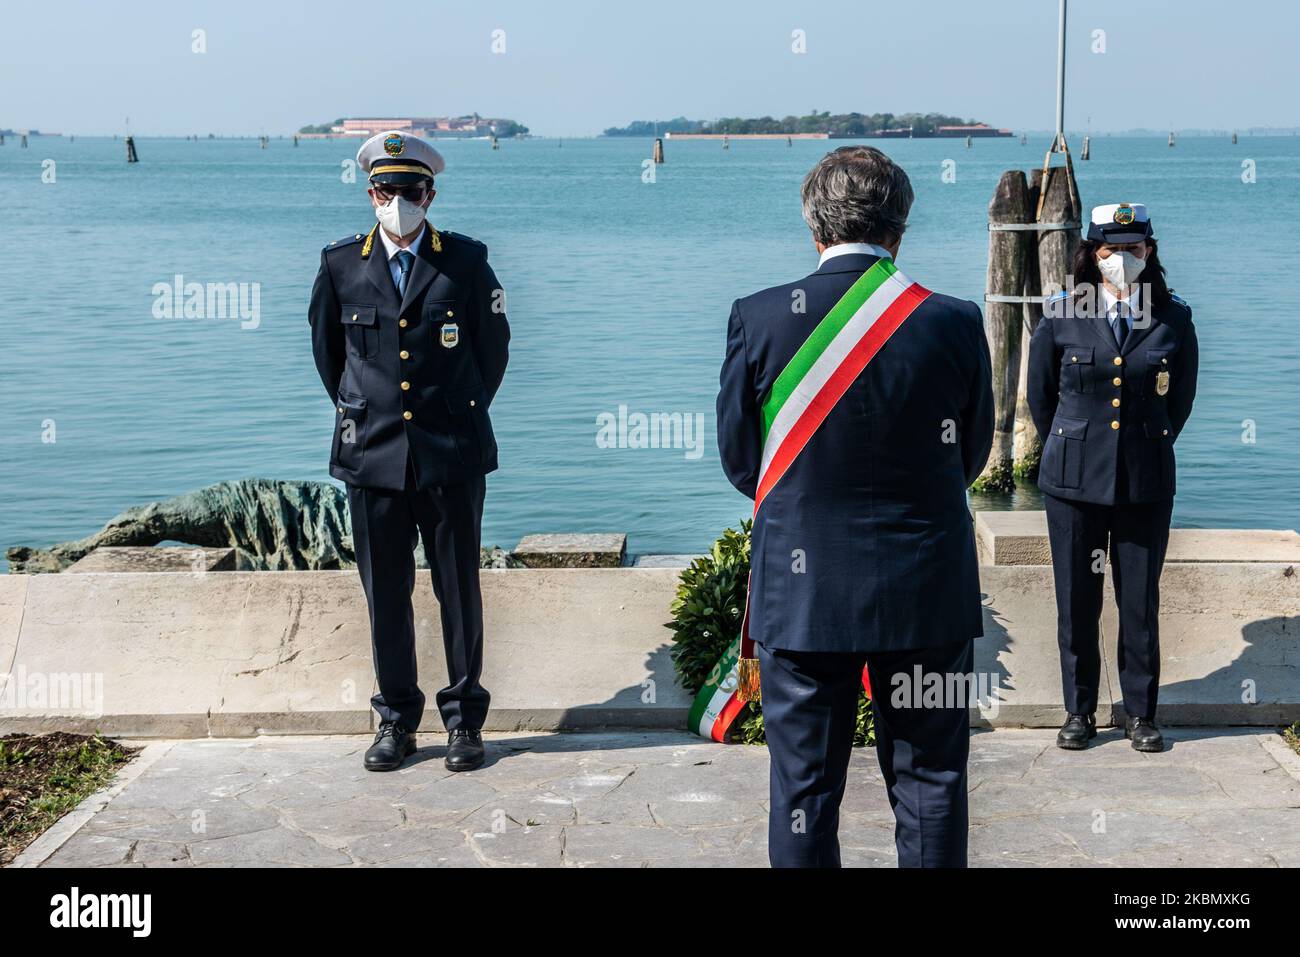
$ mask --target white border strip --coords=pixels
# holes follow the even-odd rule
[[[823,351],[796,385],[774,419],[765,441],[758,481],[760,487],[772,460],[792,429],[852,350],[866,335],[887,309],[914,284],[901,273],[896,271],[888,277],[860,307]]]

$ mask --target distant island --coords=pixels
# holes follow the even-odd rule
[[[507,138],[527,135],[529,131],[527,127],[511,119],[483,117],[474,113],[457,117],[383,117],[339,118],[332,122],[303,126],[297,131],[300,136],[310,138],[339,138],[367,136],[386,130],[399,130],[425,138]]]
[[[940,114],[846,113],[812,112],[806,116],[766,117],[755,118],[728,117],[712,120],[693,120],[682,117],[666,120],[638,120],[625,127],[610,127],[602,135],[610,137],[634,136],[641,137],[667,136],[675,138],[736,136],[741,137],[772,137],[787,136],[830,139],[877,137],[904,138],[987,136],[1012,136],[1011,130],[995,128],[981,122]]]

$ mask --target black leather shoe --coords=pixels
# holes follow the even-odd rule
[[[416,751],[415,735],[400,724],[393,722],[382,722],[380,726],[374,742],[364,755],[364,766],[369,771],[391,771],[399,768],[407,757]]]
[[[1086,715],[1068,714],[1067,720],[1058,733],[1056,744],[1059,748],[1070,750],[1082,750],[1086,748],[1089,740],[1096,737],[1095,715],[1090,714]]]
[[[451,772],[470,771],[479,768],[485,761],[485,751],[480,731],[458,729],[449,732],[447,753],[444,764]]]
[[[1126,722],[1125,733],[1126,738],[1130,739],[1133,747],[1136,751],[1157,753],[1163,751],[1164,747],[1162,734],[1151,719],[1129,717]]]

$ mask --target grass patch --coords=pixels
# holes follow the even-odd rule
[[[88,796],[106,785],[135,752],[99,735],[89,736],[56,732],[42,735],[13,734],[0,738],[0,867],[10,864],[25,847]]]
[[[1290,726],[1282,730],[1282,735],[1284,739],[1293,750],[1300,755],[1300,720]]]

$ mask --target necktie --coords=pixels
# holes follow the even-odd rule
[[[402,250],[396,254],[400,271],[397,286],[399,295],[404,296],[408,284],[409,276],[413,264],[414,258],[410,251]]]
[[[1128,310],[1127,303],[1120,302],[1117,307],[1116,315],[1113,321],[1113,332],[1118,348],[1122,350],[1129,333]]]

